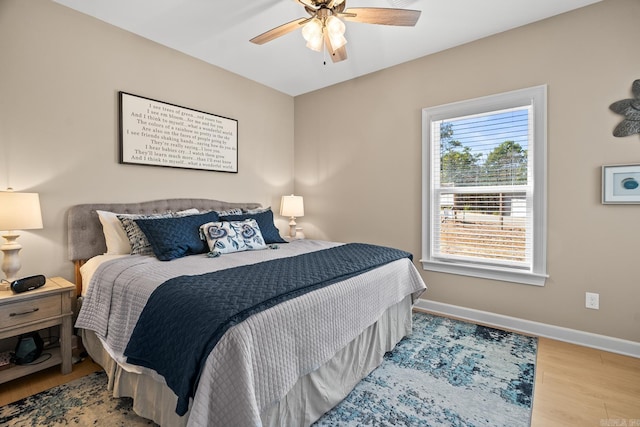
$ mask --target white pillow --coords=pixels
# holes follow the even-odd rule
[[[107,211],[96,210],[103,228],[103,231],[107,248],[107,252],[104,254],[113,255],[119,255],[130,254],[132,249],[129,239],[120,221],[117,216],[132,217],[140,216],[140,214],[120,214]],[[196,214],[199,213],[198,209],[193,208],[177,212],[177,214],[184,215]],[[167,214],[158,214],[160,216]]]
[[[102,225],[107,248],[107,252],[104,254],[117,255],[130,254],[131,248],[128,238],[118,218],[116,213],[106,211],[96,210]]]

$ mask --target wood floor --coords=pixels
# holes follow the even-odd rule
[[[82,361],[73,365],[73,371],[69,374],[63,376],[60,372],[60,366],[54,366],[35,373],[0,385],[0,406],[2,406],[54,387],[71,381],[102,369],[99,365],[95,364],[88,356]]]
[[[536,427],[573,426],[611,426],[640,427],[640,359],[620,355],[548,339],[540,338],[539,343],[536,371],[532,425]]]
[[[548,339],[540,338],[537,361],[532,422],[532,427],[577,426],[593,426],[597,427],[610,426],[640,427],[640,359],[623,356]],[[0,406],[83,376],[101,368],[88,358],[82,362],[73,366],[73,373],[64,376],[60,374],[59,367],[53,367],[30,376],[0,385]]]

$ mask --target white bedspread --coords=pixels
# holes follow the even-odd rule
[[[188,425],[199,426],[245,426],[260,425],[260,414],[285,395],[298,378],[316,369],[370,325],[388,308],[410,294],[417,298],[426,287],[412,263],[406,258],[281,304],[257,314],[227,331],[207,359],[188,416]],[[192,256],[164,263],[152,257],[132,256],[106,262],[97,268],[89,284],[76,327],[95,331],[113,358],[126,367],[123,353],[136,322],[148,298],[155,288],[168,279],[180,274],[195,274],[328,248],[338,244],[328,242],[301,240],[281,245],[279,249],[227,254],[220,257]],[[139,369],[156,377],[155,373],[129,365],[128,369]]]

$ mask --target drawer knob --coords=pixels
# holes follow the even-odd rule
[[[27,311],[16,313],[10,313],[10,317],[12,317],[29,314],[32,313],[39,311],[39,308],[34,308],[32,309]]]

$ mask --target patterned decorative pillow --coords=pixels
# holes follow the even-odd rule
[[[220,254],[236,252],[248,250],[256,250],[267,249],[259,227],[256,221],[252,219],[243,221],[219,222],[213,222],[205,224],[200,227],[201,233],[205,238],[211,253],[216,254]]]
[[[217,212],[213,211],[208,213],[189,216],[154,219],[137,219],[135,221],[147,238],[153,250],[153,252],[159,260],[166,261],[194,254],[206,253],[208,249],[206,242],[201,239],[199,230],[201,225],[211,222],[218,221],[218,217]]]
[[[118,214],[117,216],[128,238],[131,249],[129,254],[153,255],[153,250],[147,238],[135,221],[137,219],[155,219],[162,218],[179,217],[191,215],[200,213],[196,208],[175,212],[168,212],[161,214],[153,214],[149,215],[139,214]]]
[[[137,215],[122,215],[118,214],[117,216],[128,238],[131,249],[130,254],[151,255],[153,251],[148,240],[140,228],[135,222],[136,219],[150,219],[169,218],[173,215],[170,213],[164,213],[166,214],[144,215],[143,214]]]
[[[231,208],[233,209],[229,209],[221,211],[215,211],[217,212],[219,216],[237,215],[241,215],[243,213],[242,209],[238,208]]]
[[[255,219],[259,227],[266,244],[279,243],[287,243],[280,235],[278,230],[274,223],[273,213],[271,209],[268,209],[262,212],[252,214],[244,213],[241,215],[236,215],[222,216],[219,218],[223,221],[243,221],[247,219]]]
[[[271,208],[270,206],[265,208],[261,207],[252,209],[241,209],[241,212],[238,214],[244,214],[242,213],[249,214],[253,214],[262,213],[271,210]]]

